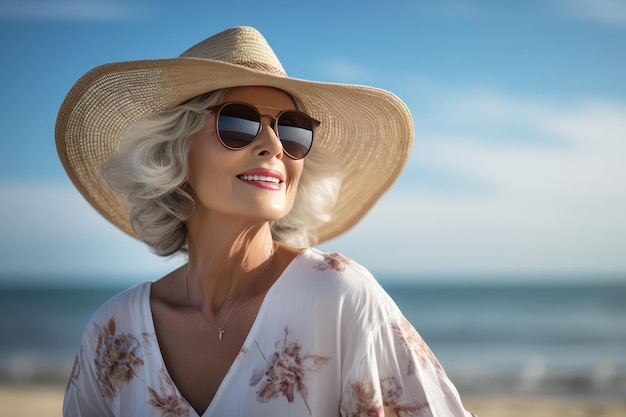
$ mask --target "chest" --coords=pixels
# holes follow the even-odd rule
[[[209,406],[222,382],[239,354],[254,321],[255,311],[254,306],[248,305],[233,314],[227,324],[220,329],[217,325],[208,322],[195,311],[189,311],[166,314],[157,307],[153,311],[156,335],[163,360],[174,385],[189,404],[201,415]]]

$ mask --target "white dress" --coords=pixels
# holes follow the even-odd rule
[[[345,416],[399,416],[468,417],[455,388],[428,347],[391,299],[364,267],[338,254],[326,254],[314,249],[305,249],[295,258],[269,290],[240,352],[224,378],[211,403],[201,416],[311,416],[322,417]],[[145,283],[113,297],[97,311],[88,325],[68,384],[63,411],[64,416],[119,416],[128,417],[151,416],[176,417],[199,416],[181,395],[169,376],[159,349],[150,307],[150,283]]]

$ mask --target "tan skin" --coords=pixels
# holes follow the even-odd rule
[[[304,161],[291,159],[283,152],[281,144],[270,125],[273,119],[264,116],[262,132],[248,147],[237,151],[228,150],[220,144],[215,132],[214,118],[210,114],[203,129],[192,137],[187,178],[196,204],[195,214],[188,222],[189,263],[166,276],[152,285],[150,302],[158,341],[168,372],[182,395],[200,415],[206,410],[246,339],[268,290],[300,250],[272,241],[269,222],[281,218],[291,210]],[[280,110],[296,109],[293,100],[283,91],[266,87],[242,87],[229,90],[222,101],[242,101],[258,106],[262,114],[277,115]],[[284,180],[279,190],[270,190],[251,185],[236,176],[241,173],[254,168],[266,168],[282,173]],[[218,338],[217,326],[221,326],[231,310],[222,340]]]

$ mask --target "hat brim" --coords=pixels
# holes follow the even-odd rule
[[[278,88],[297,98],[302,104],[306,112],[321,122],[312,152],[322,148],[339,157],[344,177],[337,202],[331,213],[331,219],[316,232],[321,243],[341,234],[356,224],[398,177],[408,159],[413,139],[413,125],[410,113],[404,103],[391,92],[371,87],[317,82],[274,75],[225,62],[201,58],[181,57],[178,58],[108,64],[95,68],[78,80],[65,99],[60,109],[55,130],[56,144],[61,161],[73,183],[91,205],[108,220],[131,236],[136,236],[129,222],[129,214],[124,197],[110,188],[103,176],[103,165],[117,148],[121,134],[134,122],[147,114],[170,108],[198,95],[223,88],[243,86],[265,86]]]

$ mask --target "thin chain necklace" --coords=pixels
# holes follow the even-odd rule
[[[255,286],[263,275],[273,260],[274,249],[272,245],[272,251],[269,257],[258,276],[254,280],[237,298],[235,302],[229,311],[221,327],[214,323],[210,323],[218,330],[218,337],[220,342],[221,342],[224,334],[226,325],[231,315],[245,294]],[[187,264],[185,271],[186,296],[187,300],[187,305],[195,309],[191,304],[189,296],[188,273],[188,268],[189,264]]]

